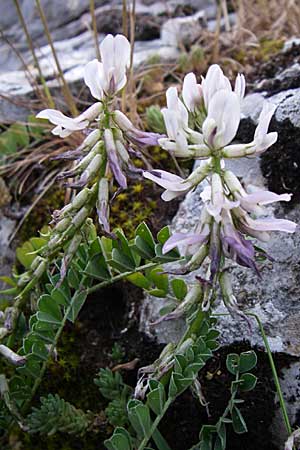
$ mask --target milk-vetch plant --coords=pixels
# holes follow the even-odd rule
[[[267,132],[275,108],[266,101],[259,118],[253,141],[247,144],[233,144],[240,120],[240,105],[245,93],[245,81],[243,75],[237,75],[234,90],[218,65],[211,66],[199,85],[193,72],[185,76],[181,100],[175,87],[167,89],[167,107],[162,110],[167,136],[145,132],[136,128],[124,113],[116,109],[117,95],[126,84],[126,69],[129,65],[130,45],[125,37],[108,35],[100,45],[101,61],[94,60],[85,67],[84,80],[96,102],[77,117],[71,118],[56,110],[46,109],[37,115],[54,123],[53,133],[63,138],[74,132],[85,133],[86,137],[78,148],[64,153],[61,157],[76,161],[72,170],[60,174],[60,179],[66,179],[66,185],[78,192],[65,207],[53,213],[50,229],[35,242],[33,262],[15,281],[16,300],[1,316],[1,354],[17,368],[17,373],[7,382],[4,376],[1,390],[4,403],[1,407],[1,422],[8,426],[14,422],[34,428],[33,432],[84,432],[89,423],[84,413],[57,397],[44,398],[41,409],[36,407],[26,423],[25,417],[42,380],[50,359],[55,356],[58,341],[67,321],[74,322],[88,295],[118,280],[126,279],[157,297],[169,297],[169,309],[156,323],[185,316],[187,329],[177,343],[169,343],[155,362],[139,369],[139,378],[133,394],[125,407],[130,390],[117,377],[105,371],[97,382],[103,395],[112,401],[107,409],[111,424],[118,425],[113,435],[105,444],[109,450],[142,450],[154,445],[160,450],[171,449],[157,427],[175,399],[189,387],[203,404],[203,396],[198,377],[199,372],[218,347],[213,306],[219,289],[229,312],[239,319],[247,317],[238,309],[227,266],[230,261],[252,270],[260,277],[259,260],[269,257],[253,240],[267,241],[271,231],[295,232],[296,224],[284,219],[264,218],[264,204],[290,200],[290,194],[278,194],[244,186],[232,171],[226,169],[226,160],[230,158],[255,157],[269,148],[277,140],[277,132]],[[133,239],[128,240],[121,230],[111,230],[109,223],[109,205],[116,195],[127,186],[127,175],[139,173],[129,157],[145,146],[157,145],[179,158],[200,160],[200,164],[186,178],[161,170],[143,171],[143,176],[164,187],[163,200],[169,201],[194,189],[202,182],[206,184],[200,194],[203,204],[198,223],[193,233],[170,233],[169,228],[163,228],[155,239],[145,223],[138,225]],[[231,423],[238,434],[247,430],[239,405],[238,391],[254,389],[256,377],[248,372],[257,364],[254,352],[228,355],[227,368],[234,377],[231,387],[231,398],[223,414],[215,425],[203,426],[194,450],[226,449],[226,426]],[[33,312],[23,336],[21,349],[16,348],[16,331],[24,316],[22,312],[29,297],[32,301]],[[98,236],[91,218],[95,208],[103,236]],[[195,279],[188,285],[179,275],[196,270]],[[51,427],[43,426],[47,412],[51,411]],[[162,264],[176,261],[182,265],[171,267]],[[54,422],[55,411],[59,411],[60,421]],[[62,414],[66,407],[68,411],[67,421]],[[170,280],[167,273],[179,276]],[[72,427],[72,416],[76,422]]]

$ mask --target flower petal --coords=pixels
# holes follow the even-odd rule
[[[96,59],[94,59],[85,66],[84,71],[84,81],[90,90],[92,96],[99,100],[103,100],[103,81],[104,77],[103,72],[103,64]]]
[[[297,224],[289,220],[283,219],[268,218],[260,219],[256,219],[256,220],[249,218],[247,218],[248,225],[252,228],[257,231],[280,231],[289,233],[293,233],[296,231],[297,225]]]
[[[273,202],[282,201],[290,201],[292,196],[292,194],[284,193],[286,194],[277,194],[273,192],[269,191],[257,191],[253,193],[243,196],[241,200],[242,202],[244,201],[248,203],[265,205]]]
[[[174,233],[165,243],[163,247],[162,252],[163,254],[167,253],[173,249],[178,246],[182,246],[193,245],[198,243],[202,243],[207,239],[207,235],[197,234]]]
[[[216,136],[213,139],[215,148],[222,148],[232,141],[236,134],[240,120],[240,103],[237,94],[223,89],[215,93],[209,104],[207,119],[204,121],[210,120],[214,120],[217,126]],[[210,139],[208,135],[206,139]],[[203,123],[203,129],[205,128]]]
[[[191,72],[187,74],[184,78],[182,93],[183,98],[185,105],[189,111],[194,112],[195,108],[200,105],[202,98],[202,89],[200,85],[197,82],[195,74]]]

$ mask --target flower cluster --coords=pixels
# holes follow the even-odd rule
[[[281,231],[292,233],[296,230],[296,224],[288,220],[269,218],[260,218],[265,214],[262,206],[273,202],[290,200],[291,194],[278,194],[263,190],[247,191],[234,174],[225,167],[226,158],[252,157],[260,154],[277,141],[277,132],[267,132],[275,107],[267,102],[263,106],[252,142],[245,144],[232,144],[239,126],[241,114],[241,102],[245,93],[245,77],[239,74],[236,79],[234,89],[218,65],[212,65],[199,85],[194,74],[190,72],[184,79],[181,100],[175,87],[170,87],[166,92],[167,108],[162,110],[168,136],[159,139],[160,146],[178,157],[200,159],[200,165],[185,180],[178,176],[161,170],[145,171],[144,177],[152,180],[165,189],[162,197],[166,202],[193,189],[205,179],[208,183],[200,195],[204,205],[195,232],[190,234],[176,233],[170,237],[162,249],[165,253],[178,246],[183,255],[193,255],[185,268],[192,270],[200,266],[206,257],[210,255],[210,282],[213,282],[222,269],[221,264],[228,257],[241,265],[252,268],[258,273],[255,248],[252,237],[267,242],[271,231]]]
[[[58,158],[78,160],[72,170],[61,173],[58,178],[76,178],[76,181],[66,184],[75,189],[83,189],[66,209],[54,213],[53,220],[56,224],[54,231],[66,232],[76,222],[82,224],[90,212],[93,202],[96,207],[100,223],[105,233],[110,233],[109,220],[109,193],[110,181],[112,177],[117,183],[119,188],[118,192],[127,187],[127,179],[126,174],[137,171],[130,159],[130,154],[135,153],[134,147],[140,148],[147,145],[157,145],[160,135],[153,133],[148,133],[136,128],[126,116],[120,111],[113,109],[114,98],[124,87],[127,81],[126,72],[130,62],[130,44],[124,35],[107,35],[100,45],[101,62],[95,59],[87,64],[84,70],[84,80],[96,102],[77,117],[73,118],[67,117],[59,111],[51,109],[47,109],[40,112],[36,117],[47,119],[55,125],[51,132],[63,138],[77,131],[85,132],[87,136],[79,147],[75,150],[61,154]],[[62,240],[62,235],[54,235],[51,242]],[[80,202],[80,208],[77,207]]]

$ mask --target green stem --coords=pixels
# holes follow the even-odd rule
[[[267,337],[264,330],[263,326],[259,318],[256,314],[252,313],[246,313],[246,315],[254,317],[257,322],[266,350],[268,357],[273,377],[277,393],[279,400],[281,410],[285,424],[288,435],[292,434],[292,429],[290,424],[286,407],[277,372],[272,354]],[[231,314],[221,314],[217,313],[219,314],[214,314],[214,316],[228,316]]]
[[[158,450],[171,450],[171,449],[165,439],[161,434],[157,428],[154,432],[153,431],[152,437],[155,443],[158,448]]]
[[[220,175],[221,173],[221,159],[218,157],[216,156],[212,158],[213,165],[214,169],[215,172]]]
[[[290,424],[286,407],[277,372],[272,354],[267,337],[260,319],[256,314],[252,313],[246,313],[247,315],[255,318],[259,327],[264,343],[269,360],[270,365],[272,372],[280,405],[285,424],[288,435],[292,434],[292,429]]]
[[[48,353],[48,358],[44,361],[39,375],[36,379],[32,388],[30,397],[26,401],[23,406],[21,410],[24,416],[27,411],[31,403],[31,401],[35,394],[42,380],[48,365],[50,359],[57,345],[58,341],[65,326],[68,316],[71,311],[73,307],[73,302],[71,301],[65,312],[64,316],[60,325],[55,335],[53,343],[52,343]],[[78,290],[81,290],[84,285],[85,281],[87,280],[87,276],[83,276],[80,286],[79,285]]]
[[[149,432],[149,435],[145,436],[138,448],[138,450],[143,450],[146,446],[149,440],[158,426],[161,420],[166,412],[170,406],[173,400],[172,398],[168,398],[168,399],[164,405],[163,409],[160,415],[158,416],[157,416],[152,425]]]
[[[156,266],[162,264],[158,262],[153,262],[155,263],[148,263],[144,265],[138,267],[130,271],[124,272],[117,275],[108,280],[106,280],[95,285],[87,289],[86,290],[86,291],[88,295],[113,283],[127,277],[134,273],[140,272]]]

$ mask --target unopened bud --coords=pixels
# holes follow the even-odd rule
[[[190,182],[195,186],[202,182],[207,176],[209,173],[211,169],[211,164],[210,162],[200,166],[192,172],[189,176],[186,181]]]
[[[233,295],[232,285],[231,282],[230,275],[228,272],[228,270],[223,270],[225,271],[221,272],[219,279],[221,290],[223,298],[230,299]]]
[[[98,216],[100,224],[102,225],[105,231],[109,232],[110,229],[108,220],[109,214],[109,189],[108,182],[107,178],[103,178],[100,180],[98,193],[97,210]]]
[[[103,159],[101,155],[97,153],[82,174],[80,178],[80,181],[88,182],[92,180],[93,180],[100,170]]]
[[[81,208],[89,199],[91,192],[88,188],[85,188],[79,192],[71,201],[72,209],[77,210]]]
[[[188,148],[189,150],[192,154],[195,159],[206,159],[213,155],[212,154],[211,150],[206,145],[196,144],[197,145],[193,144],[192,145],[188,145]]]
[[[90,211],[87,207],[83,207],[82,209],[78,211],[78,212],[72,219],[72,224],[74,225],[76,229],[78,228],[84,223],[88,216],[90,212]]]
[[[176,354],[183,354],[194,344],[194,340],[192,338],[188,338],[180,345],[176,351]]]
[[[122,142],[121,143],[119,139],[118,141],[117,139],[116,144],[117,151],[120,157],[125,164],[128,164],[130,158],[128,153],[125,147]]]
[[[33,273],[33,277],[38,279],[42,277],[42,276],[45,272],[47,268],[47,262],[46,260],[42,260],[36,269],[35,269]]]
[[[227,158],[237,158],[254,155],[255,151],[255,147],[252,143],[250,144],[241,144],[231,145],[227,147],[225,147],[222,151],[222,157]]]
[[[241,184],[238,179],[232,171],[226,170],[224,174],[224,179],[227,186],[231,193],[235,193],[236,192],[241,193],[243,190],[243,188]]]
[[[22,273],[18,280],[17,285],[19,287],[21,287],[25,285],[31,280],[32,276],[33,275],[29,272]]]
[[[124,132],[129,131],[134,129],[134,125],[132,123],[121,111],[117,110],[115,112],[114,110],[113,118],[115,122],[121,130],[126,131]]]
[[[34,260],[32,262],[30,268],[33,272],[34,271],[44,259],[40,256],[36,256]]]
[[[85,139],[80,146],[79,149],[85,151],[93,147],[100,139],[101,134],[99,129],[95,129],[97,130],[92,131]]]
[[[102,109],[102,104],[101,102],[97,102],[92,105],[79,116],[83,120],[89,120],[89,122],[90,122],[96,119],[99,115],[103,108]]]
[[[26,361],[26,357],[25,356],[21,356],[12,351],[12,350],[4,345],[1,344],[0,347],[0,354],[8,361],[12,364],[16,366],[20,366],[24,365]]]
[[[56,224],[54,228],[55,232],[61,233],[65,231],[68,227],[70,224],[70,219],[66,217],[67,218],[65,218],[61,220]]]
[[[199,248],[199,249],[192,257],[189,261],[186,267],[189,271],[192,271],[200,267],[207,256],[208,254],[208,249],[207,245],[204,245]]]
[[[61,241],[61,235],[57,234],[54,234],[48,242],[47,245],[48,249],[51,250],[57,246]]]
[[[102,142],[98,142],[90,151],[79,163],[76,167],[75,170],[78,174],[79,173],[87,168],[92,161],[93,161],[94,157],[100,153],[102,146]]]
[[[4,326],[7,330],[11,331],[14,327],[15,322],[18,316],[19,316],[19,312],[18,308],[14,307],[7,307],[5,310],[5,317]]]

